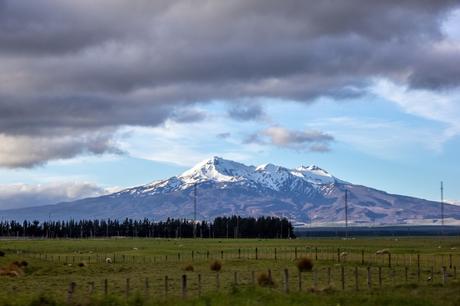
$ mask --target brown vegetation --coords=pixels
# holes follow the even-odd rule
[[[273,287],[274,285],[274,283],[272,279],[267,273],[263,272],[257,276],[257,284],[258,282],[259,286],[266,287]]]
[[[307,272],[312,270],[313,268],[313,263],[311,259],[307,257],[302,257],[297,261],[296,265],[300,272]]]
[[[216,260],[216,262],[215,260],[212,264],[211,262],[210,268],[212,271],[216,271],[217,272],[221,270],[222,266],[221,262]]]
[[[19,261],[15,261],[11,263],[6,267],[0,268],[0,275],[3,276],[7,276],[16,277],[21,276],[25,274],[25,269],[28,265],[29,264],[25,261],[17,262]]]
[[[190,264],[186,266],[182,269],[185,271],[192,272],[194,271],[194,269],[193,265]]]

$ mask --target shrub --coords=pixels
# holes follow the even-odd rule
[[[211,262],[210,268],[212,271],[216,271],[217,272],[221,270],[222,266],[221,262],[220,262],[216,260],[216,262],[215,260],[212,264]]]
[[[5,256],[5,252],[0,250],[0,257],[4,257]]]
[[[311,259],[306,257],[302,257],[297,261],[296,265],[300,272],[304,272],[311,271],[313,267],[313,263]]]
[[[272,287],[274,286],[274,282],[273,281],[269,276],[267,273],[263,272],[264,273],[260,273],[257,277],[257,283],[262,287]]]
[[[194,271],[194,269],[193,265],[190,264],[186,266],[182,269],[185,271],[192,272]]]
[[[85,267],[86,265],[86,263],[84,262],[80,262],[79,264],[78,262],[78,267]]]

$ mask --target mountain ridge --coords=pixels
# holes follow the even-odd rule
[[[225,215],[258,216],[263,215],[285,217],[300,226],[310,225],[323,226],[344,224],[344,192],[348,189],[349,197],[349,224],[355,225],[424,224],[440,224],[440,204],[436,202],[406,196],[390,194],[373,188],[353,184],[339,179],[317,165],[303,166],[291,169],[271,164],[251,166],[218,157],[211,157],[179,175],[163,180],[159,180],[140,186],[128,188],[112,194],[53,205],[2,211],[2,218],[7,219],[73,219],[106,218],[119,219],[128,217],[140,219],[146,218],[158,220],[170,217],[191,219],[193,215],[193,199],[195,185],[197,188],[198,218],[204,220]],[[460,206],[445,204],[446,224],[460,224]]]

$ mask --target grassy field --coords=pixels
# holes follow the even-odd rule
[[[85,305],[295,305],[460,305],[460,288],[455,269],[460,265],[460,238],[392,238],[267,240],[250,240],[134,239],[130,238],[82,240],[0,240],[0,249],[7,254],[0,258],[0,267],[6,267],[13,261],[28,261],[25,275],[16,277],[0,276],[0,305],[47,305],[71,303]],[[295,264],[297,259],[308,256],[314,263],[314,270],[300,274]],[[274,284],[264,288],[258,284],[258,277],[270,274]],[[217,260],[222,263],[222,271],[210,271],[210,264]],[[376,255],[377,250],[387,249],[390,254]],[[183,274],[186,276],[186,291],[182,289]],[[68,293],[71,282],[76,284],[72,294]],[[105,263],[108,257],[112,259],[112,264]],[[186,271],[186,266],[193,267],[193,271]]]

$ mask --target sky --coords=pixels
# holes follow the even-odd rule
[[[394,193],[434,200],[440,199],[439,182],[444,181],[446,200],[460,203],[460,119],[460,5],[458,1],[425,0],[381,1],[354,0],[309,1],[233,0],[229,1],[63,0],[12,1],[0,0],[0,174],[0,209],[49,204],[104,194],[179,174],[202,160],[215,155],[253,165],[272,163],[292,168],[302,165],[318,165],[340,179]]]

